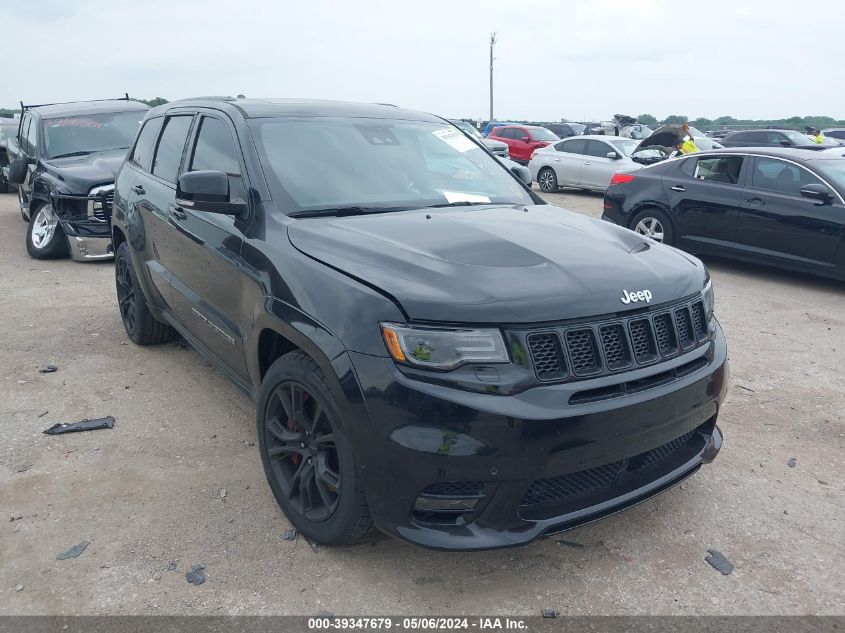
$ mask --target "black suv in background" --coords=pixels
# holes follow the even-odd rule
[[[817,150],[826,148],[826,146],[814,143],[807,135],[794,130],[772,129],[761,129],[757,130],[747,130],[728,133],[719,141],[726,148],[741,147],[787,147]]]
[[[520,544],[621,510],[679,483],[717,455],[722,441],[716,421],[727,384],[726,340],[714,315],[710,278],[700,260],[613,225],[547,205],[477,143],[442,118],[389,106],[315,101],[249,99],[177,101],[151,110],[116,181],[113,221],[118,305],[127,334],[139,345],[165,341],[178,332],[257,402],[257,430],[264,471],[280,506],[303,535],[325,545],[365,540],[372,526],[410,542],[439,549],[483,549]]]
[[[114,178],[148,108],[145,104],[128,100],[128,96],[122,99],[29,106],[23,106],[19,125],[15,136],[8,140],[9,165],[9,183],[17,186],[21,215],[29,224],[26,236],[27,250],[32,257],[40,259],[66,256],[68,252],[77,261],[107,259],[113,256],[109,227],[109,218]]]
[[[9,168],[9,164],[7,150],[7,141],[12,137],[16,136],[18,128],[18,121],[10,118],[0,118],[0,193],[7,193],[11,188],[8,182]]]

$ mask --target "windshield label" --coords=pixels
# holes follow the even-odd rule
[[[456,129],[442,129],[432,132],[432,134],[458,151],[462,153],[466,152],[472,149],[476,149],[478,146],[462,132]]]

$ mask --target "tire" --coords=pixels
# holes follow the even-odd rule
[[[674,229],[672,222],[668,215],[661,210],[656,208],[647,208],[637,213],[631,221],[630,228],[637,233],[645,236],[655,241],[671,245],[673,245],[675,240]]]
[[[26,244],[29,255],[36,259],[53,259],[66,257],[69,252],[67,240],[58,217],[53,210],[50,203],[42,203],[33,210],[26,234]]]
[[[257,409],[257,428],[260,452],[265,474],[278,504],[289,520],[304,537],[320,545],[337,546],[357,544],[370,539],[373,533],[371,517],[361,485],[351,444],[336,421],[341,419],[339,408],[326,384],[325,377],[318,365],[302,351],[293,351],[276,360],[268,370],[262,382]]]
[[[556,193],[559,189],[558,181],[555,170],[550,167],[544,167],[539,171],[537,178],[538,185],[543,192],[548,193]]]
[[[158,320],[152,315],[134,269],[128,243],[123,242],[117,250],[115,257],[115,275],[118,304],[123,325],[130,339],[138,345],[149,345],[167,342],[176,338],[177,333],[172,327]]]

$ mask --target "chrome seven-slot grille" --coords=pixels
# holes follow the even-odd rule
[[[684,302],[650,312],[593,323],[564,326],[527,334],[527,343],[536,375],[542,381],[574,380],[587,378],[605,373],[612,373],[650,364],[691,350],[707,340],[708,330],[703,302],[699,299],[689,302]]]
[[[96,196],[100,198],[105,194],[105,207],[102,203],[100,199],[88,202],[91,210],[90,215],[95,221],[106,222],[108,219],[107,211],[110,211],[114,198],[114,185],[104,185],[106,186],[96,187],[89,192],[89,196]]]

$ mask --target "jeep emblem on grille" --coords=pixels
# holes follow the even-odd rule
[[[623,288],[623,295],[620,299],[623,304],[627,304],[641,302],[649,303],[651,301],[653,294],[648,290],[643,290],[630,292]]]

